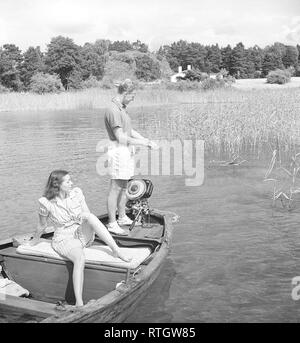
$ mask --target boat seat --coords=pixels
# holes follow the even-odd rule
[[[132,258],[131,262],[126,262],[120,259],[113,256],[112,251],[108,246],[104,245],[93,245],[87,248],[84,248],[84,255],[85,253],[86,262],[96,264],[101,264],[109,266],[130,269],[136,269],[151,253],[151,249],[148,247],[138,247],[120,248],[124,255]],[[51,241],[46,240],[40,242],[33,246],[23,245],[19,245],[16,250],[17,253],[24,255],[28,255],[37,256],[56,259],[61,260],[68,260],[55,252],[51,245]]]

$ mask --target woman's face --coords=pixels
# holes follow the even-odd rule
[[[73,183],[71,180],[71,178],[69,174],[65,175],[62,179],[62,182],[60,186],[60,190],[65,192],[67,193],[72,189]]]

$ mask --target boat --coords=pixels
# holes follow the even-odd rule
[[[127,236],[112,235],[120,248],[133,257],[131,262],[125,262],[112,256],[110,249],[97,237],[92,246],[85,249],[86,260],[84,274],[84,287],[83,291],[84,307],[69,306],[75,303],[74,293],[72,283],[72,263],[55,253],[51,246],[53,230],[49,230],[43,234],[39,243],[32,247],[21,243],[32,235],[20,235],[0,241],[0,317],[12,318],[16,317],[23,322],[62,323],[94,322],[101,323],[117,323],[124,322],[128,316],[132,313],[149,288],[159,276],[170,249],[173,232],[173,218],[169,213],[149,208],[147,197],[152,190],[148,193],[144,190],[142,198],[140,190],[132,186],[134,195],[127,210],[127,215],[132,218],[133,223],[130,227],[126,227]],[[97,217],[105,225],[108,221],[108,214]]]

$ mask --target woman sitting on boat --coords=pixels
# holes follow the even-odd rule
[[[68,172],[63,170],[55,170],[50,175],[45,189],[44,196],[39,199],[39,222],[37,230],[33,238],[28,244],[33,245],[38,243],[40,237],[45,230],[49,221],[55,229],[52,241],[52,246],[55,251],[73,262],[73,284],[76,301],[76,306],[83,306],[83,301],[82,296],[83,288],[85,256],[82,248],[90,246],[93,242],[95,237],[95,233],[112,249],[114,256],[127,262],[131,260],[123,254],[106,228],[95,215],[91,213],[85,201],[85,198],[80,188],[72,188],[73,183]]]

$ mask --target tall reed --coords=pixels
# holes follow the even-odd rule
[[[149,125],[150,132],[157,137],[164,137],[186,139],[205,139],[206,149],[225,150],[237,155],[246,146],[254,151],[259,150],[263,146],[268,145],[272,151],[276,148],[280,151],[284,149],[295,151],[300,142],[300,93],[298,89],[285,89],[283,90],[254,90],[246,92],[221,90],[202,94],[198,103],[182,104],[166,108],[164,116],[153,112],[152,121],[157,123],[155,129]]]
[[[116,90],[112,89],[107,89],[96,88],[73,92],[65,92],[58,94],[46,94],[42,95],[31,93],[4,93],[0,94],[0,111],[30,111],[65,110],[90,109],[96,109],[106,107],[111,100],[112,96],[116,95]],[[199,91],[193,91],[183,92],[172,90],[167,90],[163,88],[158,88],[156,89],[146,89],[138,90],[133,106],[149,105],[163,105],[173,103],[187,102],[189,103],[198,101],[200,95]]]

